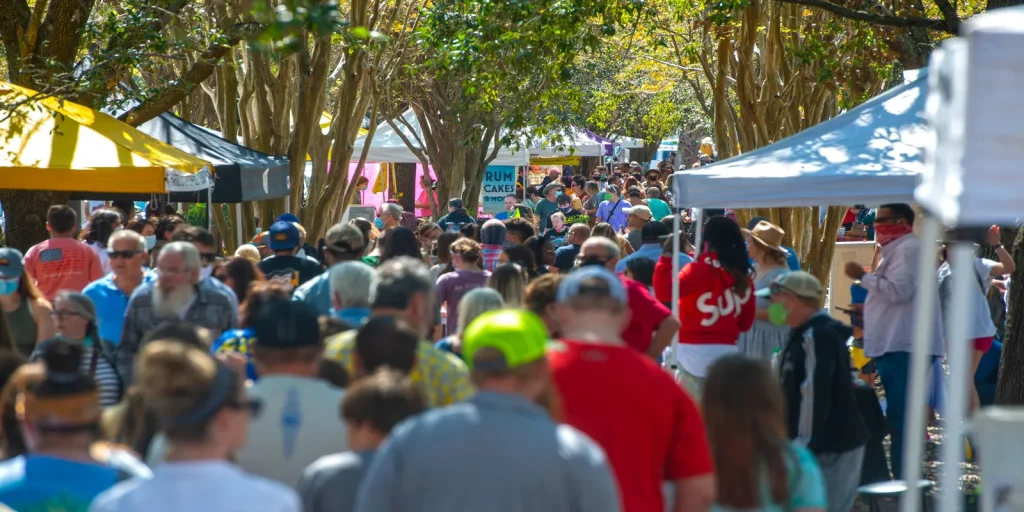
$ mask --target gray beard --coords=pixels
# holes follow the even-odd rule
[[[183,308],[194,298],[195,292],[192,286],[186,286],[165,290],[156,285],[153,291],[153,304],[155,312],[160,316],[171,317],[179,317]]]

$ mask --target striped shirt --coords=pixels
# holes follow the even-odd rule
[[[96,358],[96,364],[95,373],[91,376],[99,388],[100,392],[100,405],[105,408],[118,404],[122,395],[123,387],[115,366],[111,362],[101,351]],[[89,376],[92,365],[93,352],[97,347],[90,337],[86,339],[80,343],[82,350],[79,372],[83,375]],[[32,361],[40,360],[47,344],[53,340],[46,340],[36,346],[30,357]]]

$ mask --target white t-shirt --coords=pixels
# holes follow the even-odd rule
[[[249,390],[249,395],[263,401],[261,414],[251,424],[246,444],[238,454],[238,464],[248,472],[281,482],[293,488],[297,485],[305,468],[320,457],[348,450],[346,429],[339,412],[343,391],[320,379],[295,376],[270,375],[262,377]]]
[[[138,511],[157,512],[246,512],[250,511],[273,512],[301,512],[301,502],[295,491],[277,482],[247,474],[226,461],[210,460],[190,462],[168,462],[156,467],[152,479],[135,478],[118,484],[98,496],[91,505],[90,512],[134,512]]]
[[[995,336],[996,328],[992,321],[988,304],[987,294],[991,285],[991,272],[998,262],[982,258],[974,258],[974,275],[970,276],[972,280],[970,299],[970,305],[971,321],[968,333],[969,340]],[[943,316],[946,322],[947,334],[949,327],[949,320],[958,312],[949,311]],[[951,307],[952,301],[945,306]]]
[[[103,268],[104,274],[108,274],[112,272],[112,268],[110,262],[109,255],[106,248],[100,247],[97,242],[93,242],[87,244],[97,255]]]

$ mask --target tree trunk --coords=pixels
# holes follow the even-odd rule
[[[5,214],[5,238],[6,246],[16,248],[24,252],[33,245],[47,239],[49,235],[46,226],[46,217],[49,207],[56,204],[66,204],[69,198],[67,193],[31,191],[19,191],[9,190],[0,192],[0,198]],[[82,219],[78,219],[81,226]]]
[[[415,207],[416,195],[415,191],[416,177],[416,164],[406,163],[397,163],[395,167],[396,188],[398,193],[398,200],[404,211],[410,212],[415,211]]]

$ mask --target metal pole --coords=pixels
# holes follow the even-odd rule
[[[213,209],[212,194],[213,189],[211,187],[207,189],[207,225],[207,229],[212,232],[213,228],[212,209]]]
[[[932,332],[935,310],[934,300],[937,295],[936,258],[940,225],[936,218],[926,215],[922,220],[921,236],[922,244],[917,275],[917,288],[915,296],[915,315],[913,348],[911,358],[906,415],[906,427],[904,431],[904,454],[891,454],[891,458],[903,455],[903,477],[914,490],[917,481],[921,478],[924,453],[926,401],[928,390],[928,374],[931,363],[931,344],[935,333]],[[901,512],[918,512],[921,508],[921,496],[919,492],[911,491],[906,493],[901,501]],[[899,480],[902,475],[894,475]]]
[[[702,251],[703,235],[704,214],[705,209],[700,207],[692,221],[694,226],[695,241],[694,239],[695,252],[698,256]]]
[[[944,421],[945,433],[942,445],[943,474],[941,480],[941,498],[939,508],[940,512],[958,512],[962,506],[962,495],[959,487],[960,473],[960,464],[964,457],[964,428],[962,423],[967,407],[967,394],[970,372],[968,363],[971,359],[968,346],[969,326],[974,319],[970,312],[970,303],[975,282],[973,243],[958,240],[952,249],[951,260],[953,284],[951,310],[964,313],[951,316],[949,323],[950,335],[947,344],[949,352],[947,360],[951,369],[949,401],[947,401]]]

